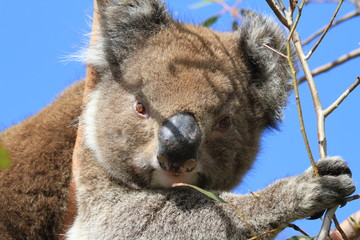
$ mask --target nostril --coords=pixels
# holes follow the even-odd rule
[[[170,169],[169,164],[169,160],[165,157],[161,155],[159,155],[157,156],[158,162],[161,168],[165,170],[169,170]]]
[[[186,172],[190,172],[195,169],[195,168],[197,165],[197,161],[194,159],[190,159],[185,162],[183,167],[184,167]]]

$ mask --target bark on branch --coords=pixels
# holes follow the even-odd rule
[[[331,25],[331,28],[344,22],[350,19],[360,15],[360,9],[358,9],[356,10],[351,12],[345,15],[338,20],[333,22]],[[316,32],[305,40],[303,42],[302,40],[302,45],[305,45],[309,43],[314,40],[314,39],[322,34],[328,26],[329,25],[327,25],[323,27]]]
[[[315,76],[328,71],[334,68],[335,67],[347,62],[348,61],[352,59],[360,56],[360,48],[358,48],[346,54],[341,56],[337,59],[336,60],[314,69],[311,72],[312,75]],[[299,84],[300,84],[307,80],[305,76],[298,79]]]

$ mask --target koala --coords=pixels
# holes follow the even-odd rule
[[[2,132],[0,140],[10,153],[13,163],[11,168],[0,171],[0,212],[0,239],[57,239],[64,236],[69,239],[248,239],[273,229],[277,230],[264,235],[260,239],[272,239],[292,221],[317,215],[324,210],[344,202],[344,198],[355,191],[350,169],[340,157],[323,158],[317,162],[321,177],[316,177],[311,167],[300,175],[281,179],[255,194],[241,195],[229,193],[251,168],[258,152],[260,139],[265,129],[276,128],[291,88],[289,67],[286,59],[264,45],[286,54],[285,34],[270,18],[256,15],[245,19],[237,31],[230,33],[220,33],[203,27],[180,23],[172,18],[161,0],[111,0],[99,6],[100,23],[95,40],[86,53],[86,63],[96,71],[97,77],[95,87],[88,97],[88,101],[83,107],[81,101],[84,82],[80,81],[68,89],[53,103],[31,118]],[[84,138],[77,153],[81,160],[73,176],[71,172],[71,157],[76,135],[76,119],[80,119]],[[217,202],[189,187],[171,187],[177,183],[191,184],[213,192],[240,210],[241,215],[227,204]],[[71,194],[70,189],[72,177],[76,186],[76,213],[74,219],[66,211]]]

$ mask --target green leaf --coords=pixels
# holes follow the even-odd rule
[[[211,192],[209,192],[196,186],[189,184],[181,183],[177,183],[172,186],[174,187],[181,186],[185,186],[190,187],[200,192],[216,201],[223,203],[227,203],[227,202],[223,200],[223,199]]]
[[[190,6],[190,8],[191,8],[193,9],[202,7],[212,3],[214,1],[212,0],[203,0],[203,1],[196,3]]]
[[[232,30],[235,31],[237,30],[239,26],[237,21],[235,18],[232,22]]]
[[[10,167],[11,163],[11,161],[8,153],[0,144],[0,169],[6,168]]]
[[[286,239],[289,240],[310,240],[315,239],[313,237],[305,236],[293,236],[293,237]]]
[[[219,15],[215,16],[214,16],[208,19],[201,24],[202,26],[207,27],[211,26],[212,25],[218,20],[219,16]]]

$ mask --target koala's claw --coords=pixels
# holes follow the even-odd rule
[[[345,174],[350,176],[351,178],[352,174],[351,171],[347,164],[346,163],[341,157],[337,156],[333,157],[329,157],[321,159],[317,162],[317,165],[320,175],[324,175],[337,176]]]
[[[306,192],[303,187],[299,189],[302,194],[306,193],[301,206],[302,209],[308,212],[311,217],[308,219],[315,219],[321,216],[326,208],[330,208],[338,204],[341,205],[345,205],[346,201],[345,197],[351,195],[355,190],[355,186],[351,176],[351,172],[347,164],[339,157],[330,157],[319,160],[317,164],[321,177],[316,177],[312,168],[308,169],[302,177],[299,178],[306,182]]]
[[[315,220],[319,218],[324,214],[325,210],[321,210],[323,211],[320,211],[307,218],[307,220]]]

